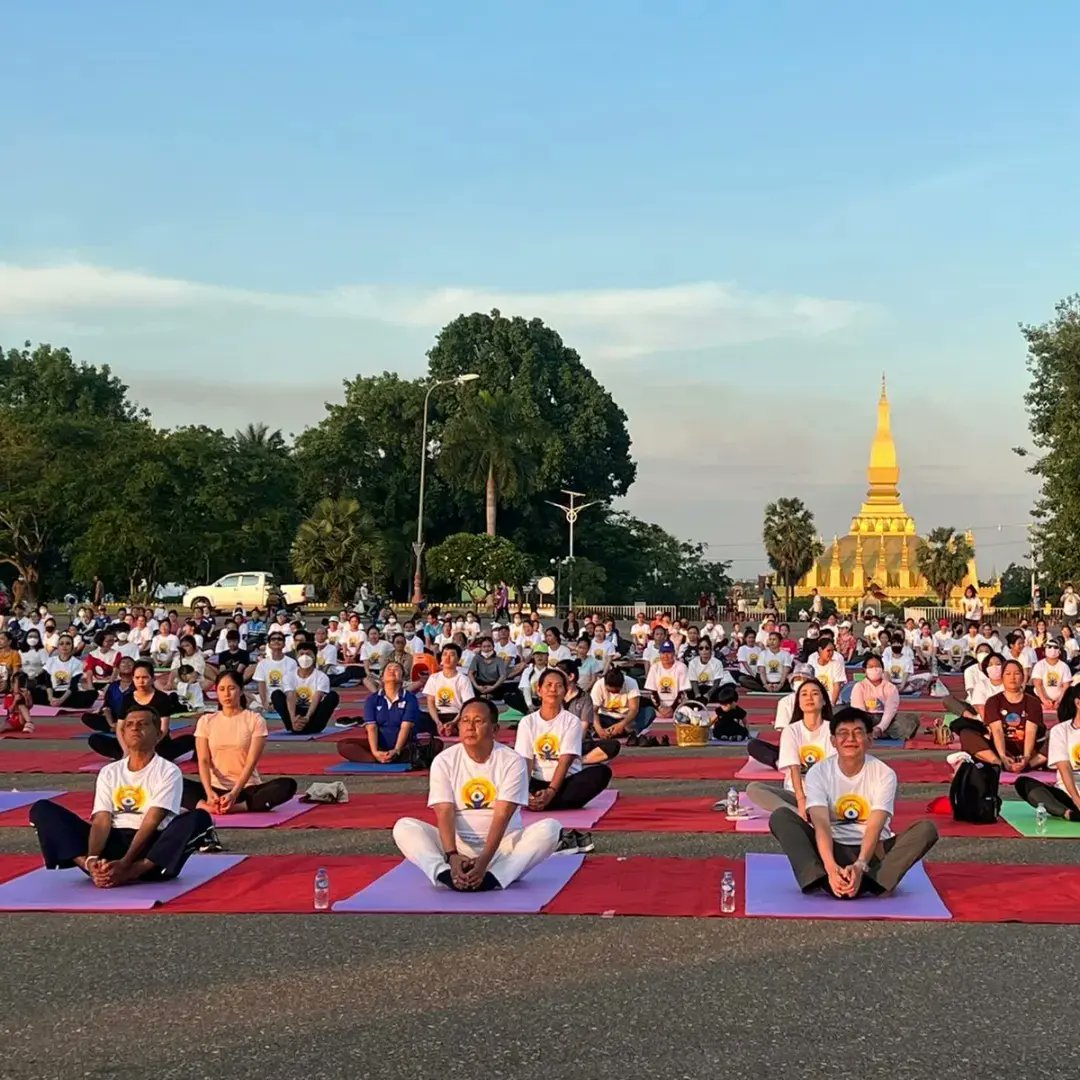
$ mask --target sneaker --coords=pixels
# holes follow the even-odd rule
[[[352,716],[350,717],[341,717],[334,721],[334,727],[341,729],[353,728],[363,724],[363,718],[360,716]]]
[[[560,832],[559,842],[555,850],[554,855],[578,853],[578,843],[576,833],[572,830],[563,828]]]
[[[197,849],[198,853],[219,853],[224,851],[224,847],[221,843],[215,828],[211,827],[200,839]]]
[[[588,831],[574,831],[574,835],[577,845],[576,849],[578,853],[586,854],[595,850],[595,844],[593,840],[592,833]]]

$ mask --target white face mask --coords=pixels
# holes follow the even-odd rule
[[[305,653],[300,656],[297,661],[298,665],[301,669],[310,669],[314,664],[314,660],[310,655]]]
[[[807,637],[811,639],[816,639],[818,636],[818,630],[810,627],[807,631]]]
[[[27,636],[27,642],[28,646],[32,648],[38,648],[40,645],[40,638],[33,636]]]
[[[866,676],[867,680],[875,683],[880,682],[883,676],[883,671],[879,666],[871,669],[866,669]]]
[[[126,643],[130,635],[126,632],[119,632],[118,635],[118,640],[122,643]]]

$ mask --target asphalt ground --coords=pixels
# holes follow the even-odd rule
[[[717,1077],[1063,1077],[1080,1073],[1080,1049],[1056,992],[1072,984],[1077,930],[1066,926],[846,922],[705,918],[356,916],[0,914],[0,1077],[228,1077],[236,1080],[311,1077]],[[250,853],[387,853],[393,850],[389,832],[340,830],[234,831],[222,831],[228,850]],[[595,833],[603,854],[667,854],[692,858],[777,849],[768,835]],[[1077,862],[1080,846],[1065,841],[952,839],[939,841],[932,859],[1014,862]],[[722,795],[728,783],[628,780],[617,782],[624,794]],[[0,788],[91,788],[93,776],[6,775]],[[348,779],[350,792],[424,790],[424,779]],[[0,829],[0,852],[36,852],[31,829]],[[902,797],[931,799],[942,787],[905,785]]]

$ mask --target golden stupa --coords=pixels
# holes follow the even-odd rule
[[[916,569],[916,554],[920,539],[914,520],[906,511],[900,499],[897,453],[891,430],[890,408],[883,374],[877,410],[877,427],[870,452],[867,495],[859,511],[852,519],[849,534],[843,537],[835,537],[796,588],[796,596],[808,596],[815,587],[821,595],[835,601],[843,611],[870,597],[893,602],[901,602],[924,597],[932,598],[937,594]],[[952,593],[953,598],[959,599],[969,584],[979,588],[976,564],[973,555],[963,582]],[[984,589],[979,591],[988,600],[994,589]],[[969,530],[965,536],[974,548],[974,539]]]

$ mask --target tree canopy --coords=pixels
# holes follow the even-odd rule
[[[793,598],[795,585],[813,566],[823,549],[817,537],[813,513],[797,498],[781,498],[765,507],[763,530],[763,540],[769,563],[778,572],[779,580],[786,586],[789,603]]]
[[[936,591],[943,605],[947,605],[949,595],[963,580],[974,552],[966,537],[951,527],[939,527],[932,530],[926,537],[919,540],[916,558],[918,570]]]

